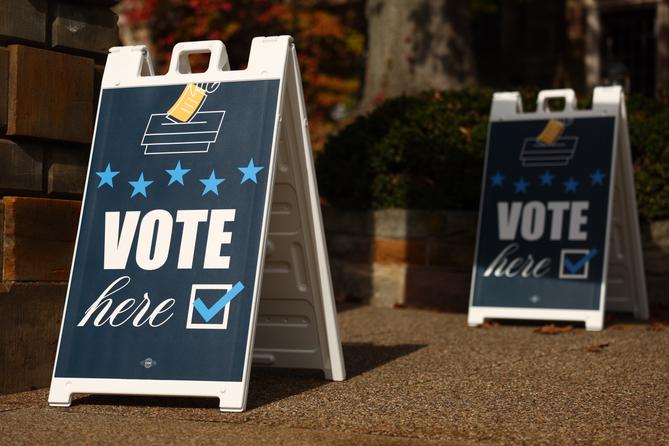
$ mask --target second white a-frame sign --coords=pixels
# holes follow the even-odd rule
[[[219,398],[221,411],[244,411],[252,362],[268,366],[322,369],[331,380],[344,380],[345,374],[298,63],[294,44],[289,36],[254,38],[246,70],[230,71],[224,44],[218,41],[179,43],[174,49],[168,74],[155,75],[145,46],[111,48],[104,74],[94,138],[67,298],[49,398],[52,406],[68,406],[74,393],[194,396]],[[191,73],[188,56],[193,53],[210,53],[210,65],[204,73]]]
[[[621,87],[597,87],[594,91],[592,110],[577,110],[574,90],[542,90],[537,97],[537,112],[524,114],[519,92],[496,93],[493,98],[487,147],[475,261],[473,272],[468,322],[472,326],[480,324],[487,318],[583,321],[588,330],[602,330],[605,309],[633,313],[639,319],[649,318],[627,119]],[[564,110],[551,111],[546,103],[552,98],[564,99]]]

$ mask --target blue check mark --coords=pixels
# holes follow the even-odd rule
[[[581,258],[577,261],[573,262],[566,258],[564,260],[564,266],[568,269],[570,273],[575,274],[581,270],[584,266],[598,254],[598,251],[595,247],[588,252],[588,254]]]
[[[240,294],[244,287],[242,283],[238,281],[235,285],[212,306],[209,309],[200,298],[196,298],[193,305],[205,322],[209,322],[217,314],[231,301]]]

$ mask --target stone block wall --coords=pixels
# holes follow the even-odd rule
[[[326,207],[323,213],[336,298],[340,301],[351,300],[381,306],[410,306],[436,309],[443,311],[467,311],[477,228],[477,213],[458,211],[426,211],[393,209],[370,212],[345,212]],[[660,221],[642,226],[643,252],[650,307],[669,306],[669,233],[669,221]]]
[[[102,73],[108,49],[118,44],[117,16],[110,9],[118,0],[0,0],[0,394],[48,385],[50,380],[80,209]]]
[[[440,309],[450,311],[466,311],[476,235],[477,213],[460,211],[424,211],[392,209],[369,212],[343,212],[327,207],[323,212],[336,297],[340,300],[356,300],[382,306],[401,306],[405,305]]]

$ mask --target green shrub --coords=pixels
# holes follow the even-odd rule
[[[351,124],[329,138],[317,159],[317,171],[321,193],[327,202],[341,209],[365,209],[396,208],[478,210],[489,111],[492,91],[484,88],[448,92],[426,92],[416,96],[396,98],[385,102],[368,115],[359,117]],[[669,105],[664,101],[634,97],[627,102],[640,216],[645,220],[669,218]],[[524,109],[532,110],[536,91],[523,91]],[[589,106],[587,99],[578,105]]]
[[[669,218],[669,105],[666,100],[656,100],[643,97],[632,97],[627,102],[630,138],[635,167],[635,175],[636,191],[640,215],[643,220],[650,221]]]
[[[479,196],[491,91],[466,90],[458,92],[427,92],[417,96],[396,98],[385,102],[367,116],[361,117],[329,139],[317,160],[317,170],[321,192],[327,201],[337,207],[348,209],[373,209],[393,207],[408,208],[430,208],[475,209]]]

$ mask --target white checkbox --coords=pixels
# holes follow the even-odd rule
[[[186,329],[216,329],[223,330],[227,329],[228,317],[230,303],[226,304],[223,310],[216,315],[216,319],[220,319],[220,322],[203,323],[193,322],[194,311],[198,311],[194,309],[194,303],[197,297],[198,291],[203,290],[221,290],[221,296],[226,294],[228,290],[232,289],[232,284],[193,284],[191,288],[190,300],[189,301],[187,322]]]
[[[585,257],[590,253],[590,249],[561,249],[560,259],[559,278],[562,279],[587,279],[588,277],[589,265],[590,261],[585,262],[581,273],[572,273],[567,270],[565,264],[566,255],[572,256],[577,255],[581,257]]]

